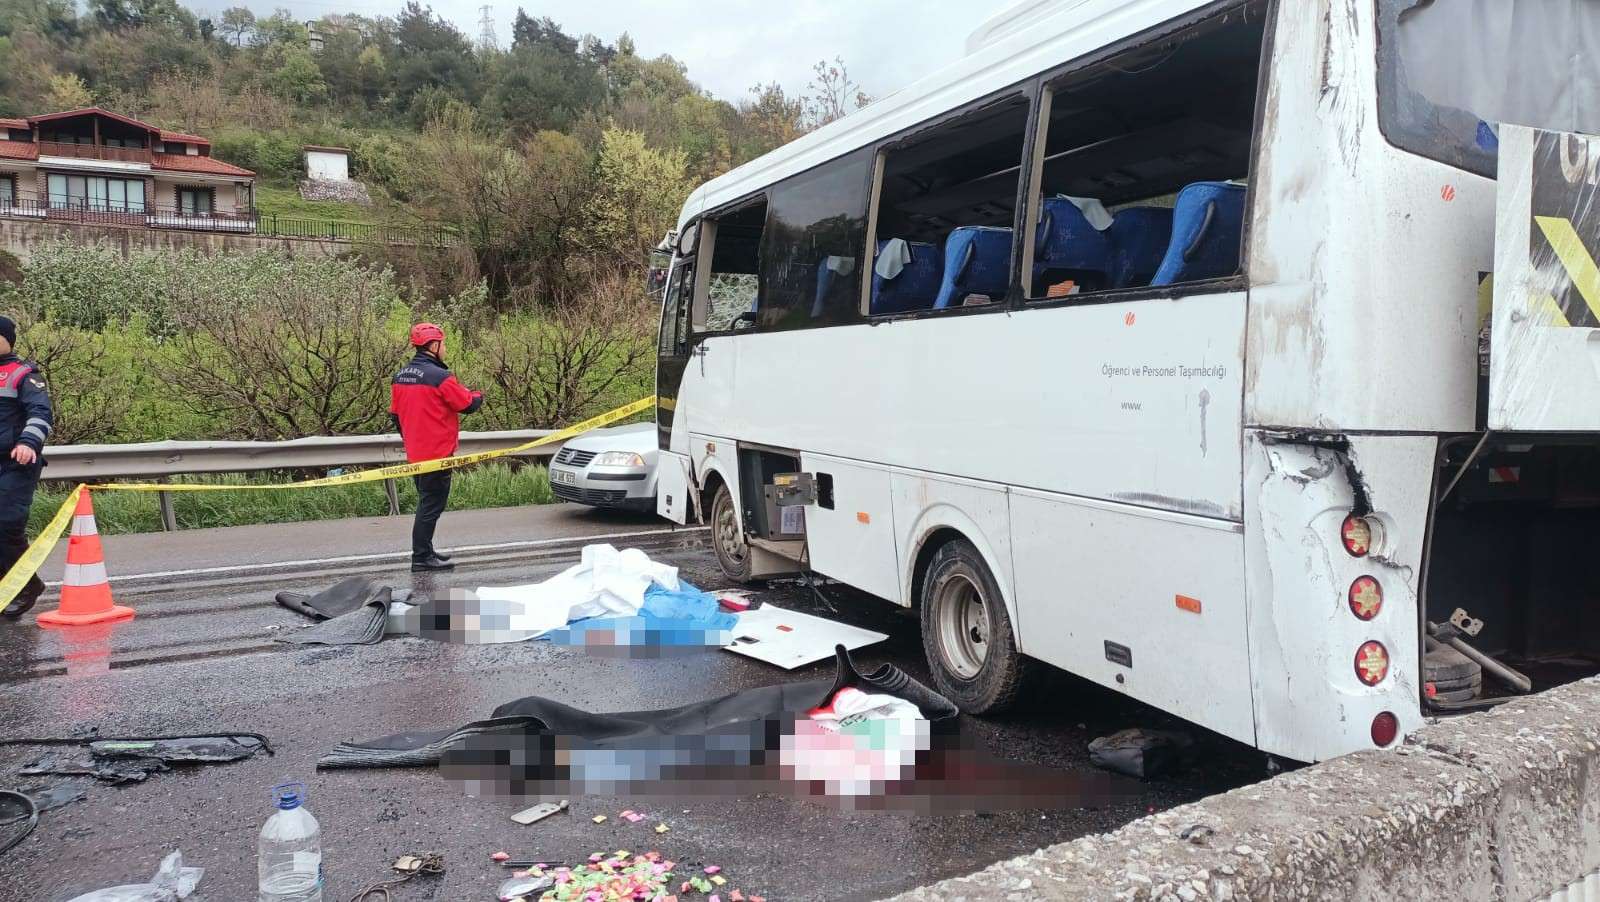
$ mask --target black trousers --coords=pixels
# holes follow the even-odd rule
[[[444,470],[413,477],[418,493],[418,500],[413,529],[413,561],[426,560],[434,555],[433,540],[437,523],[447,505],[453,470]]]
[[[0,576],[11,569],[28,548],[26,530],[34,494],[42,468],[39,462],[29,466],[21,466],[7,458],[0,468]],[[36,573],[21,593],[22,597],[42,591],[45,586]]]

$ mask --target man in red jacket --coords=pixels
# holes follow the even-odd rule
[[[482,393],[466,389],[443,363],[445,337],[441,327],[431,323],[420,323],[411,328],[410,339],[416,355],[392,378],[390,414],[402,436],[408,460],[413,463],[448,457],[456,452],[459,440],[459,414],[475,412],[482,404]],[[436,525],[447,504],[453,471],[446,469],[413,477],[419,496],[413,529],[412,572],[453,569],[448,557],[440,554],[432,547]]]

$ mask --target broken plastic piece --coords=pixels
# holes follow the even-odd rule
[[[187,898],[194,890],[204,873],[204,868],[183,867],[181,852],[176,850],[165,857],[149,883],[133,885],[122,885],[99,890],[75,897],[69,902],[170,902]]]
[[[535,877],[513,877],[501,883],[497,891],[497,898],[503,902],[522,898],[548,889],[555,884],[555,879],[549,876]]]

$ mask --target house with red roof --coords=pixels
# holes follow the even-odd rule
[[[0,118],[0,216],[86,220],[155,227],[251,232],[254,228],[254,172],[212,157],[210,142],[204,137],[170,131],[96,107],[15,119]]]

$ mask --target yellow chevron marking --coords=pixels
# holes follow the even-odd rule
[[[1596,319],[1600,319],[1600,269],[1582,242],[1570,220],[1558,217],[1534,216],[1535,221],[1554,250],[1575,286]]]

